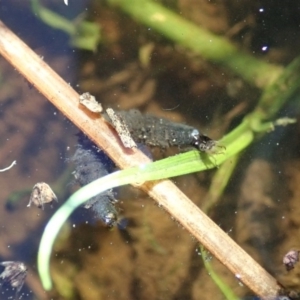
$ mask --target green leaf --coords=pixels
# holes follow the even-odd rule
[[[82,17],[76,18],[75,20],[71,21],[48,9],[44,7],[40,4],[38,0],[31,0],[32,8],[38,17],[46,24],[53,28],[61,30],[68,34],[71,38],[70,43],[75,47],[82,49],[94,51],[96,50],[101,38],[100,33],[100,29],[99,25],[95,23],[82,20]]]

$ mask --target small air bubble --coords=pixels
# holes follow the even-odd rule
[[[263,46],[262,49],[262,51],[267,51],[268,50],[268,46]]]
[[[260,8],[259,11],[259,12],[263,13],[261,12],[264,12],[264,8]]]
[[[207,262],[211,262],[212,260],[212,256],[211,255],[207,255],[205,258],[206,263]]]
[[[76,226],[76,224],[73,224],[72,227],[75,228]]]

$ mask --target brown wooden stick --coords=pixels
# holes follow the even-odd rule
[[[100,147],[109,155],[120,168],[127,168],[150,162],[148,158],[137,149],[127,150],[122,146],[116,133],[97,115],[88,111],[78,104],[79,95],[38,56],[0,21],[0,53],[50,101],[81,130],[85,133]],[[274,278],[259,265],[191,201],[169,180],[155,182],[148,182],[138,186],[145,191],[158,203],[162,206],[173,216],[215,256],[236,275],[237,280],[242,282],[264,299],[272,299],[276,297],[280,288]]]

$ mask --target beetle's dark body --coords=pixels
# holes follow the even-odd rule
[[[197,129],[187,125],[170,121],[166,119],[147,114],[143,115],[140,111],[134,109],[127,111],[114,111],[124,122],[127,126],[133,139],[137,142],[152,146],[157,146],[164,148],[171,146],[191,146],[195,147],[201,151],[206,152],[210,151],[215,145],[215,141],[206,136],[201,134]],[[111,123],[108,116],[103,116]]]
[[[80,142],[74,155],[71,160],[75,165],[74,177],[75,176],[77,182],[82,186],[86,185],[91,182],[101,177],[105,176],[111,172],[113,167],[113,162],[108,158],[106,154],[102,151],[95,145],[85,137],[80,137]],[[117,219],[117,212],[114,203],[117,202],[112,191],[110,190],[98,195],[87,201],[84,207],[87,209],[91,208],[95,214],[97,218],[100,218],[107,226],[112,226],[116,223]]]

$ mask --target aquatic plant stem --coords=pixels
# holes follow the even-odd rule
[[[103,119],[81,107],[78,103],[79,95],[39,57],[0,21],[0,53],[67,117],[86,134],[113,159],[120,168],[127,168],[146,164],[150,162],[144,154],[137,150],[127,150],[123,148],[116,134]],[[147,192],[175,218],[214,255],[235,274],[240,274],[242,282],[263,298],[276,297],[280,288],[275,279],[262,268],[224,232],[197,207],[171,182],[165,181],[145,183],[139,186]],[[240,131],[242,137],[248,137],[246,144],[251,142],[254,134],[249,129],[244,132]],[[50,283],[46,288],[52,288]]]
[[[214,270],[211,264],[211,260],[209,257],[210,255],[203,246],[204,245],[200,245],[199,250],[201,254],[205,268],[212,279],[219,289],[223,294],[225,296],[227,300],[239,300],[239,298],[235,294],[230,288]]]
[[[119,7],[123,11],[130,15],[134,19],[143,24],[151,29],[155,30],[171,40],[177,45],[180,45],[189,49],[203,57],[204,59],[221,65],[229,69],[234,73],[237,74],[249,83],[261,88],[274,81],[283,69],[281,67],[256,58],[240,50],[225,38],[218,36],[199,26],[187,20],[156,2],[149,0],[106,0],[110,5]]]
[[[229,159],[225,161],[225,163],[221,165],[214,175],[211,182],[209,190],[207,194],[203,200],[203,204],[201,206],[202,211],[209,215],[209,213],[213,206],[217,204],[227,185],[236,166],[240,156],[238,154],[234,156],[233,156]]]
[[[255,109],[251,115],[252,120],[259,120],[261,122],[267,119],[273,119],[278,112],[291,96],[295,94],[300,88],[300,57],[298,56],[287,66],[277,79],[276,81],[270,84],[264,89],[259,101]]]
[[[71,21],[48,9],[41,5],[39,0],[31,0],[32,9],[36,16],[42,20],[46,24],[52,27],[63,31],[67,33],[70,37],[70,41],[72,45],[79,48],[88,50],[95,51],[100,41],[100,29],[98,25],[92,22],[81,20],[82,16],[81,17]]]
[[[201,206],[202,211],[208,215],[213,206],[217,204],[227,185],[236,166],[240,156],[239,154],[233,156],[229,159],[224,162],[217,171],[212,179],[209,190],[207,194],[203,200],[203,204]],[[222,279],[221,275],[215,272],[213,267],[211,264],[211,259],[207,258],[211,255],[204,249],[203,245],[200,245],[199,248],[204,265],[205,269],[218,288],[223,293],[227,300],[237,300],[239,299],[231,289]]]

